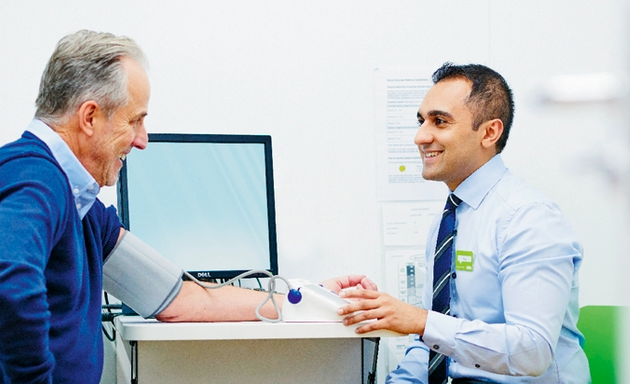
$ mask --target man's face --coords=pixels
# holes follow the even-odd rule
[[[122,59],[123,65],[128,75],[128,83],[129,103],[117,110],[110,120],[102,120],[103,122],[96,131],[89,156],[91,166],[89,170],[100,186],[112,186],[116,184],[123,160],[133,147],[140,149],[146,148],[148,137],[144,123],[144,119],[147,114],[150,94],[150,87],[147,75],[139,63],[131,59]]]
[[[473,114],[464,103],[471,91],[471,82],[465,79],[456,78],[441,81],[436,84],[427,92],[418,112],[419,128],[414,141],[418,147],[423,161],[423,170],[422,174],[425,179],[445,182],[452,192],[458,185],[488,160],[481,144],[483,134],[482,130],[473,131],[472,127],[473,119]]]

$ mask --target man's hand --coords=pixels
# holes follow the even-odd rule
[[[350,288],[354,288],[375,291],[377,290],[377,285],[364,275],[350,275],[346,276],[338,277],[328,279],[320,283],[324,287],[338,294],[342,289]]]
[[[337,313],[342,316],[349,315],[343,320],[344,325],[352,325],[363,321],[376,319],[376,321],[371,321],[357,328],[356,332],[360,334],[381,329],[384,329],[403,334],[423,334],[426,322],[428,312],[427,311],[396,299],[386,293],[367,290],[348,290],[340,292],[340,298],[358,300],[350,304],[339,309]]]

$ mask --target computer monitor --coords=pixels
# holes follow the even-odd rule
[[[250,270],[266,270],[274,274],[278,274],[275,211],[271,137],[265,135],[187,134],[149,134],[149,143],[146,149],[132,151],[125,160],[117,186],[119,214],[125,228],[199,280],[225,280]],[[255,274],[248,277],[268,277],[263,274]]]

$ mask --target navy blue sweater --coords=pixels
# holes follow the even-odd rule
[[[102,287],[102,265],[104,258],[115,246],[121,226],[114,207],[105,208],[98,198],[82,221],[75,206],[67,177],[45,144],[26,131],[21,139],[0,148],[0,383],[98,383],[102,372],[103,357],[100,319]]]

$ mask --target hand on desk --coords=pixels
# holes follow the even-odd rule
[[[428,312],[424,309],[419,308],[399,300],[386,293],[367,290],[351,290],[340,292],[340,297],[347,299],[358,300],[350,304],[339,309],[338,314],[342,316],[350,315],[343,320],[344,325],[352,325],[363,321],[376,319],[377,321],[370,322],[356,329],[356,333],[364,333],[376,330],[383,329],[389,330],[403,334],[423,334],[426,322]],[[362,311],[353,315],[352,314],[358,311]]]
[[[349,288],[356,288],[358,289],[376,291],[377,289],[377,285],[364,275],[347,275],[349,276],[344,276],[332,278],[326,280],[320,283],[324,287],[338,294],[341,290]]]

